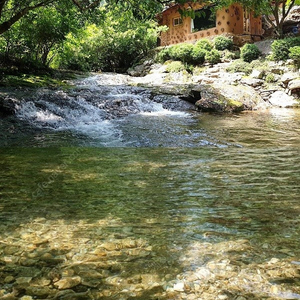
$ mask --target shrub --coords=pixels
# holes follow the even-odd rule
[[[198,41],[197,41],[194,46],[195,47],[199,49],[200,49],[204,50],[209,51],[213,49],[212,43],[207,39],[202,39]]]
[[[294,60],[298,62],[300,62],[300,46],[294,46],[296,47],[291,47],[289,50],[290,54],[289,52],[289,57]]]
[[[205,59],[206,51],[198,47],[194,47],[191,54],[192,61],[191,61],[192,63],[197,65],[202,64],[204,63]]]
[[[184,64],[180,61],[175,61],[171,62],[167,65],[166,70],[169,73],[176,73],[182,71],[186,70],[185,69],[185,68]]]
[[[166,61],[171,59],[170,52],[170,48],[165,48],[163,49],[158,53],[156,58],[158,62],[161,62],[162,63]]]
[[[206,52],[205,59],[211,64],[215,64],[220,62],[221,60],[221,56],[219,52],[220,51],[218,51],[214,49],[212,49],[212,50],[208,52],[208,51]]]
[[[250,63],[243,61],[240,59],[235,61],[231,64],[231,65],[227,67],[226,71],[228,72],[235,73],[242,72],[248,75],[251,73],[253,68],[251,67]]]
[[[232,39],[223,36],[219,36],[214,39],[214,46],[216,50],[222,51],[227,49],[228,50],[232,49],[233,45],[233,43]]]
[[[274,41],[271,46],[272,52],[272,59],[276,61],[283,60],[287,60],[289,57],[290,52],[289,49],[296,46],[300,46],[300,37],[296,37],[294,38],[290,38],[278,40]]]
[[[256,59],[260,56],[260,51],[256,45],[254,44],[245,44],[241,49],[241,57],[243,61],[250,62]]]
[[[222,53],[222,57],[226,60],[231,60],[238,59],[239,57],[239,53],[238,51],[234,52],[230,51],[226,49],[226,51],[225,49]]]
[[[274,74],[270,73],[265,77],[265,81],[268,83],[271,83],[276,82],[276,78],[275,78]]]
[[[193,49],[193,45],[192,44],[182,43],[184,44],[179,44],[171,47],[170,50],[170,55],[171,59],[176,60],[177,60],[184,62],[188,62],[187,63],[191,61],[191,54]]]

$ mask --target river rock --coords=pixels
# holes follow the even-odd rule
[[[200,95],[201,93],[201,99],[196,102],[195,104],[200,111],[215,112],[237,112],[245,110],[254,110],[260,107],[266,107],[266,105],[261,97],[253,88],[246,86],[234,86],[226,84],[214,84],[213,86],[205,85],[201,86]]]
[[[264,81],[260,79],[252,78],[243,78],[241,81],[241,83],[252,87],[257,87],[263,85]]]
[[[263,79],[264,75],[264,71],[263,70],[253,69],[252,73],[250,75],[251,78],[258,79]]]
[[[81,277],[77,276],[73,276],[75,277],[69,277],[63,278],[56,282],[55,285],[59,290],[69,289],[74,287],[80,284],[81,282]]]
[[[286,94],[285,92],[281,91],[276,91],[276,92],[272,94],[269,100],[269,101],[273,106],[284,107],[282,108],[291,107],[295,107],[299,105],[299,103],[292,97]]]
[[[296,79],[291,81],[290,81],[288,85],[288,89],[290,94],[300,94],[300,79]]]
[[[288,87],[286,86],[292,81],[298,78],[299,76],[300,75],[294,72],[288,72],[284,74],[283,74],[280,81],[281,81],[284,87]]]
[[[4,97],[0,96],[0,114],[5,115],[3,116],[13,115],[15,114],[17,107],[17,105],[21,102],[17,99],[12,97]]]
[[[47,286],[38,287],[34,286],[28,286],[30,287],[26,288],[26,292],[28,295],[38,297],[45,298],[51,293],[51,289]]]

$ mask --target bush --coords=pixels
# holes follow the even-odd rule
[[[291,47],[289,50],[290,54],[289,52],[289,57],[294,60],[298,62],[300,62],[300,46],[294,46],[296,47]]]
[[[222,51],[227,49],[228,50],[232,49],[233,45],[233,43],[232,39],[223,36],[219,36],[214,39],[214,46],[216,50]]]
[[[276,78],[275,78],[274,74],[270,73],[265,77],[265,81],[268,83],[271,83],[276,82]]]
[[[234,52],[228,50],[224,50],[222,53],[222,57],[226,60],[231,60],[238,59],[239,57],[239,53],[238,51]]]
[[[258,48],[255,44],[245,44],[241,49],[241,58],[243,61],[250,62],[258,58],[259,58],[260,54],[261,54],[259,49]]]
[[[171,47],[170,50],[170,55],[171,59],[181,61],[187,63],[188,63],[191,61],[193,46],[192,44],[182,43],[184,44],[179,44]]]
[[[197,41],[194,46],[195,47],[199,49],[200,49],[204,50],[209,51],[213,49],[213,47],[211,43],[208,39],[202,39],[198,41]]]
[[[159,62],[164,63],[166,61],[171,59],[170,52],[170,48],[165,48],[161,50],[157,55],[156,60]]]
[[[167,65],[166,70],[169,73],[175,73],[180,72],[185,70],[185,68],[184,64],[180,61],[174,61],[172,62],[171,62]]]
[[[192,58],[192,63],[197,65],[202,64],[204,63],[205,59],[206,51],[198,47],[194,47],[191,54]]]
[[[290,38],[278,40],[274,41],[271,46],[272,52],[272,59],[276,61],[283,60],[287,60],[289,57],[290,52],[289,49],[296,46],[300,46],[300,37],[295,37],[297,38]]]
[[[221,56],[219,52],[220,51],[218,51],[214,49],[212,49],[212,50],[208,52],[208,51],[206,52],[205,59],[211,64],[215,64],[220,62],[221,60]]]

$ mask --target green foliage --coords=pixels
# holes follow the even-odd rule
[[[171,59],[169,47],[168,48],[164,48],[161,50],[159,52],[156,57],[156,60],[161,63],[162,63],[166,61]]]
[[[227,50],[224,50],[222,53],[222,57],[226,60],[232,60],[240,58],[239,53],[238,51],[235,52]]]
[[[183,43],[182,44],[178,44],[170,48],[170,56],[172,60],[176,60],[181,61],[185,63],[189,63],[191,60],[192,53],[193,49],[193,44]]]
[[[213,46],[211,42],[207,39],[202,39],[198,41],[195,44],[195,46],[196,48],[204,50],[209,51],[213,49]]]
[[[166,70],[169,73],[175,73],[180,72],[186,70],[185,65],[180,61],[173,61],[168,64],[167,63]]]
[[[214,49],[210,50],[212,51],[206,51],[205,58],[210,64],[216,64],[220,62],[221,61],[221,57],[220,52]]]
[[[228,50],[232,49],[233,45],[233,43],[232,39],[223,36],[219,36],[214,39],[214,46],[216,50],[222,51],[227,49]]]
[[[2,52],[8,61],[16,60],[21,61],[29,67],[38,68],[48,66],[59,51],[67,33],[75,30],[75,28],[78,24],[75,18],[75,11],[69,10],[68,13],[63,14],[61,10],[57,10],[53,8],[41,8],[31,12],[8,31],[1,35],[0,51]]]
[[[300,66],[300,46],[294,46],[296,47],[292,47],[289,49],[290,51],[289,57],[294,60],[295,65],[298,69]]]
[[[271,46],[272,52],[272,59],[276,61],[282,60],[286,60],[289,58],[290,52],[290,48],[297,46],[300,46],[300,37],[296,37],[294,38],[289,38],[285,39],[277,40],[274,41]]]
[[[250,62],[258,58],[259,58],[260,54],[261,54],[259,49],[258,48],[255,44],[245,44],[241,49],[241,58],[243,61]]]
[[[289,50],[290,52],[289,57],[292,59],[296,61],[299,61],[300,63],[300,46],[293,46],[295,47],[291,47]]]
[[[220,60],[219,54],[214,51],[212,45],[209,40],[205,39],[201,39],[195,44],[184,43],[171,46],[172,47],[165,48],[161,50],[157,57],[158,61],[162,62],[166,61],[170,59],[176,61],[181,61],[184,63],[198,65],[203,64],[206,58],[207,52],[213,51],[211,54],[208,54],[209,61],[215,61],[219,62]]]
[[[30,10],[6,32],[0,36],[0,49],[4,62],[21,61],[23,65],[35,68],[42,66],[69,68],[81,70],[123,70],[127,68],[156,45],[156,41],[159,31],[154,22],[146,21],[141,14],[144,9],[143,16],[152,16],[159,5],[144,2],[132,8],[127,1],[118,3],[111,2],[104,6],[79,14],[73,1],[65,0],[52,0],[48,1],[26,0],[22,1],[8,0],[5,4],[4,9],[0,11],[0,28],[3,20],[8,19],[14,15],[13,7],[17,11],[30,5],[34,6],[37,3],[41,3],[41,7]],[[78,0],[77,3],[89,5],[90,1]],[[12,6],[5,6],[8,2]],[[128,7],[124,8],[125,2]]]
[[[205,61],[205,59],[206,51],[202,49],[199,47],[194,47],[191,54],[192,57],[191,58],[192,63],[196,65],[200,65],[204,63]]]
[[[270,73],[268,73],[265,78],[265,80],[267,83],[271,83],[276,82],[276,78],[275,78],[274,74]]]
[[[248,75],[252,72],[253,67],[250,65],[251,64],[240,59],[238,59],[231,63],[226,69],[227,72],[233,73],[237,73],[242,72]]]
[[[134,62],[147,55],[148,51],[156,46],[156,41],[158,32],[153,22],[137,21],[131,11],[121,12],[119,7],[106,15],[100,27],[94,24],[86,26],[75,34],[69,34],[64,45],[64,50],[61,54],[58,63],[61,68],[66,68],[85,71],[124,71],[134,64]],[[121,17],[116,18],[117,15]]]

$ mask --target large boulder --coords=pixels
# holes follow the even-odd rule
[[[292,97],[286,94],[285,92],[281,91],[276,91],[276,92],[272,94],[269,100],[270,104],[274,106],[286,108],[291,107],[298,107],[299,105],[299,103]]]
[[[295,94],[300,96],[300,79],[295,79],[291,81],[290,81],[288,85],[288,89],[290,94]]]
[[[213,85],[202,85],[199,90],[201,98],[195,104],[200,111],[215,112],[238,112],[246,110],[255,110],[259,108],[262,108],[267,106],[263,99],[261,97],[252,87],[246,86],[236,86],[225,84],[215,84]]]

